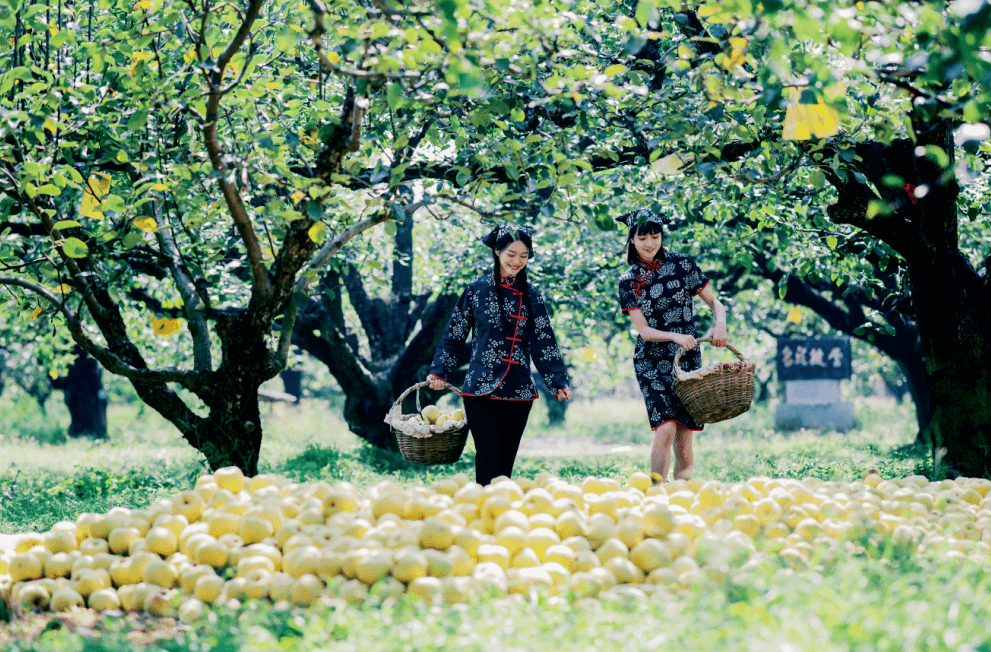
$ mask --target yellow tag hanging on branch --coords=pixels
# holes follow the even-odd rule
[[[802,314],[798,307],[793,306],[789,311],[787,316],[786,321],[791,323],[800,324],[802,320]]]
[[[150,319],[154,334],[160,337],[167,337],[177,333],[182,329],[183,323],[181,319],[171,319],[167,317],[158,318],[153,315]]]
[[[673,153],[654,162],[653,166],[655,170],[664,175],[674,175],[679,174],[692,165],[694,162],[686,158],[682,158],[678,153]]]
[[[838,134],[839,116],[837,112],[824,104],[820,102],[816,104],[792,104],[787,107],[782,134],[783,140],[809,140],[813,137],[818,138],[824,138]]]
[[[94,173],[89,178],[86,184],[80,208],[81,215],[95,219],[104,219],[104,214],[96,208],[102,203],[100,198],[109,192],[111,181],[111,176],[103,173]]]

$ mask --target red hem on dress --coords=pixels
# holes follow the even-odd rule
[[[655,431],[659,428],[667,423],[676,422],[684,428],[692,432],[700,432],[704,430],[704,426],[699,429],[695,429],[689,428],[679,420],[675,419],[670,419],[663,422],[650,430]]]
[[[705,284],[695,293],[694,292],[693,297],[698,295],[699,294],[709,285],[710,281],[708,279]]]

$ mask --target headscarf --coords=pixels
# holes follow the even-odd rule
[[[529,259],[533,260],[532,231],[531,227],[523,226],[499,225],[482,238],[482,242],[496,252],[503,250],[513,242],[520,241],[529,249]]]
[[[627,212],[616,218],[616,221],[625,225],[630,229],[640,227],[645,224],[652,222],[662,226],[671,222],[670,218],[663,217],[659,216],[649,209],[643,208]]]

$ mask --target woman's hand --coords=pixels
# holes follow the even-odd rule
[[[718,321],[710,335],[713,345],[719,347],[725,347],[728,343],[728,336],[725,323]]]
[[[690,335],[673,333],[671,335],[672,342],[673,341],[681,346],[687,351],[694,349],[697,343],[696,338]]]
[[[427,376],[426,380],[429,384],[430,389],[435,390],[441,390],[445,389],[446,385],[445,381],[435,375],[431,374]]]
[[[567,400],[571,400],[572,396],[572,393],[569,387],[565,387],[559,390],[555,396],[559,401]]]

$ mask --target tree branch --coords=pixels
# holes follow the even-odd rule
[[[163,224],[156,235],[163,254],[167,257],[169,268],[183,302],[183,310],[193,342],[194,371],[212,371],[209,329],[205,315],[206,307],[199,295],[192,279],[186,272],[182,263],[179,251],[171,231],[171,221],[167,224]],[[159,213],[158,207],[155,203],[155,213]],[[160,225],[163,220],[155,219]]]
[[[225,68],[246,39],[263,3],[263,0],[251,0],[245,17],[234,38],[218,59],[216,69],[204,72],[209,88],[204,130],[204,141],[213,168],[219,173],[217,181],[237,230],[246,248],[253,280],[253,289],[262,300],[268,300],[272,293],[271,281],[264,263],[258,238],[233,179],[230,169],[224,159],[217,131],[220,102],[223,96],[221,85]],[[207,16],[201,18],[205,26]]]
[[[0,285],[21,287],[41,296],[60,312],[65,319],[73,340],[88,353],[102,364],[108,371],[127,378],[135,383],[152,384],[161,384],[171,382],[176,382],[186,386],[196,378],[198,374],[175,369],[154,370],[137,368],[129,365],[108,349],[101,346],[87,336],[78,320],[56,296],[43,287],[30,281],[14,277],[0,276]]]
[[[301,274],[296,282],[295,290],[289,301],[288,305],[283,316],[279,345],[272,362],[276,371],[283,369],[287,362],[292,342],[292,335],[296,318],[298,314],[300,297],[307,297],[312,276],[324,267],[330,259],[349,241],[369,229],[390,219],[389,213],[383,211],[370,218],[357,222],[340,233],[333,239],[326,242],[314,256]]]

